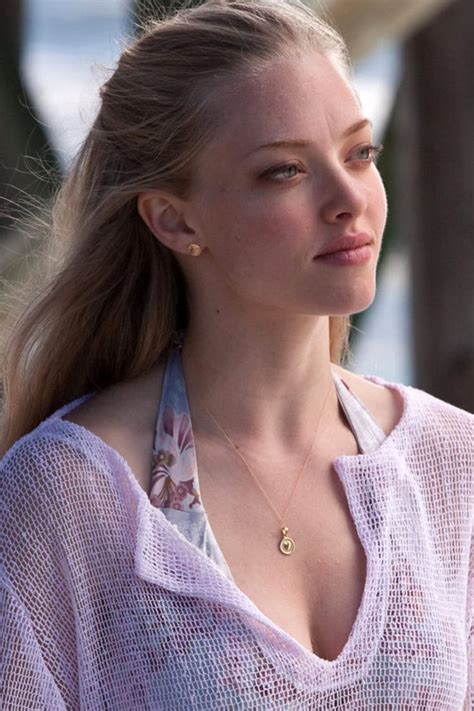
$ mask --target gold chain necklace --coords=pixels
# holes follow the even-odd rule
[[[295,549],[295,542],[288,534],[289,530],[287,526],[283,524],[284,518],[291,502],[298,483],[303,473],[315,445],[317,434],[326,403],[332,388],[332,380],[324,399],[318,421],[314,438],[305,458],[297,477],[289,500],[281,516],[278,513],[243,455],[206,405],[203,403],[204,408],[236,454],[240,457],[250,474],[256,483],[278,519],[280,529],[282,536],[279,545],[280,552],[285,555],[289,555],[293,553]]]

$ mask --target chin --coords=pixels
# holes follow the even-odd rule
[[[359,313],[364,311],[370,307],[375,298],[375,287],[367,285],[365,288],[354,289],[349,293],[342,293],[342,291],[333,295],[332,304],[328,304],[327,309],[328,316],[340,316]]]

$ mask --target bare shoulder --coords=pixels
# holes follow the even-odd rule
[[[150,465],[156,419],[160,400],[162,380],[164,371],[164,364],[161,360],[150,370],[132,379],[115,384],[101,391],[66,415],[63,418],[88,429],[119,453],[128,463],[142,488],[147,491],[150,483]]]
[[[403,399],[399,392],[394,389],[383,386],[372,382],[354,373],[339,366],[333,365],[333,367],[343,380],[345,380],[351,390],[363,403],[374,419],[387,435],[395,428],[402,416],[404,406]]]

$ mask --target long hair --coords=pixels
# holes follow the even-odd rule
[[[100,90],[100,110],[55,199],[47,235],[54,256],[40,289],[36,278],[33,295],[19,314],[11,310],[12,329],[4,331],[3,414],[0,454],[59,407],[80,395],[133,377],[151,368],[167,350],[174,330],[185,328],[188,316],[186,285],[174,255],[153,236],[137,212],[137,196],[144,190],[162,188],[184,197],[189,193],[194,160],[224,118],[219,111],[219,88],[234,76],[245,76],[259,71],[278,56],[294,57],[297,50],[314,49],[332,58],[344,73],[351,69],[343,39],[299,0],[208,0],[195,7],[182,8],[171,15],[149,22],[122,53],[115,70]],[[350,316],[329,316],[330,360],[339,365],[348,351]]]

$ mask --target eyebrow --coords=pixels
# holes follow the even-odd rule
[[[285,139],[271,142],[259,146],[246,154],[246,156],[250,155],[257,151],[267,148],[274,147],[305,147],[309,145],[311,141],[299,139]],[[373,127],[372,123],[369,119],[365,118],[353,124],[342,133],[341,138],[343,140],[367,127]]]

